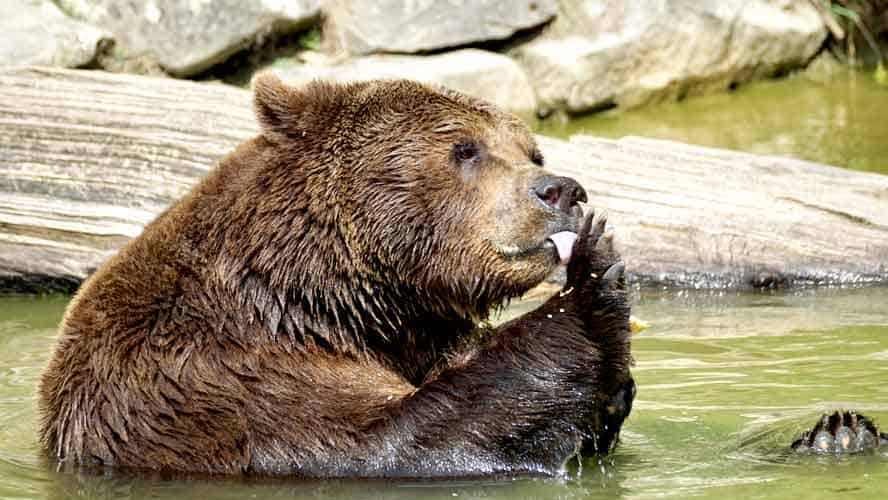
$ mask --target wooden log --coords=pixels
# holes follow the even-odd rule
[[[46,68],[23,68],[0,72],[0,291],[71,290],[172,201],[187,191],[219,158],[257,130],[248,92],[222,85],[202,85],[187,81]]]
[[[853,171],[786,158],[740,153],[666,141],[629,137],[615,141],[575,135],[568,144],[539,136],[540,146],[554,170],[578,178],[589,193],[590,205],[608,209],[628,266],[637,281],[702,288],[866,283],[885,282],[888,277],[888,176]]]
[[[174,199],[182,195],[224,154],[257,131],[248,91],[220,85],[89,71],[42,68],[19,68],[0,71],[0,291],[70,291]],[[888,176],[855,172],[782,158],[751,155],[635,138],[616,140],[575,137],[569,142],[538,137],[551,171],[576,177],[589,191],[591,205],[609,209],[633,279],[640,282],[709,287],[781,284],[873,282],[888,280]]]

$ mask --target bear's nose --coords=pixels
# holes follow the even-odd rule
[[[572,214],[572,210],[579,202],[587,202],[587,195],[584,189],[574,179],[567,177],[546,176],[537,180],[532,189],[533,194],[537,196],[544,204],[568,214]]]

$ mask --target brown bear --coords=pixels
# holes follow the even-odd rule
[[[586,194],[575,180],[548,174],[532,135],[520,120],[474,98],[409,81],[374,81],[343,85],[317,82],[295,89],[266,74],[255,81],[255,106],[262,133],[238,147],[184,198],[165,211],[83,285],[66,311],[57,347],[40,384],[41,437],[50,455],[65,463],[200,473],[285,474],[304,477],[442,477],[556,473],[577,454],[610,451],[636,392],[629,371],[629,316],[623,272],[604,218],[581,215]],[[567,286],[538,309],[496,328],[483,325],[490,311],[540,283],[561,263],[567,263]]]

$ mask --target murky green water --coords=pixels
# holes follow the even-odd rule
[[[609,112],[568,121],[550,120],[539,125],[541,133],[564,137],[577,133],[586,133],[604,137],[617,138],[630,135],[666,139],[707,146],[765,154],[782,155],[859,170],[888,174],[888,87],[879,86],[871,75],[844,70],[837,75],[818,82],[804,75],[797,75],[782,79],[758,82],[741,87],[734,92],[700,97],[623,112]]]
[[[635,339],[634,348],[639,395],[616,455],[603,464],[588,460],[579,478],[563,481],[547,480],[411,483],[348,481],[323,482],[210,480],[185,481],[58,472],[42,458],[36,440],[35,385],[47,357],[67,298],[0,298],[0,498],[318,498],[475,498],[532,499],[663,498],[883,498],[888,488],[888,453],[839,459],[794,456],[786,453],[786,445],[823,410],[836,407],[855,408],[888,425],[888,288],[860,288],[766,294],[663,292],[638,292],[636,314],[654,325]],[[518,303],[511,312],[516,314],[533,303]]]

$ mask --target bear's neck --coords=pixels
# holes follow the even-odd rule
[[[396,277],[372,276],[369,270],[356,265],[362,256],[354,254],[341,233],[340,204],[331,194],[335,189],[327,179],[293,173],[285,179],[264,175],[263,162],[283,161],[279,158],[244,156],[242,150],[263,143],[258,139],[235,150],[183,203],[192,203],[194,218],[189,222],[202,241],[193,241],[212,265],[209,279],[237,314],[231,314],[239,324],[232,330],[246,341],[286,342],[297,348],[321,348],[337,352],[376,358],[413,380],[420,378],[448,351],[474,329],[475,311],[462,311],[434,294],[401,286]],[[268,193],[287,193],[286,203]]]
[[[422,294],[373,283],[340,283],[336,286],[307,279],[285,288],[271,285],[261,276],[242,268],[239,274],[229,275],[225,285],[238,316],[244,319],[234,333],[242,335],[241,342],[283,342],[296,349],[322,349],[346,355],[367,357],[379,361],[414,383],[420,383],[442,358],[475,331],[475,321],[457,311],[448,311],[419,304]]]

